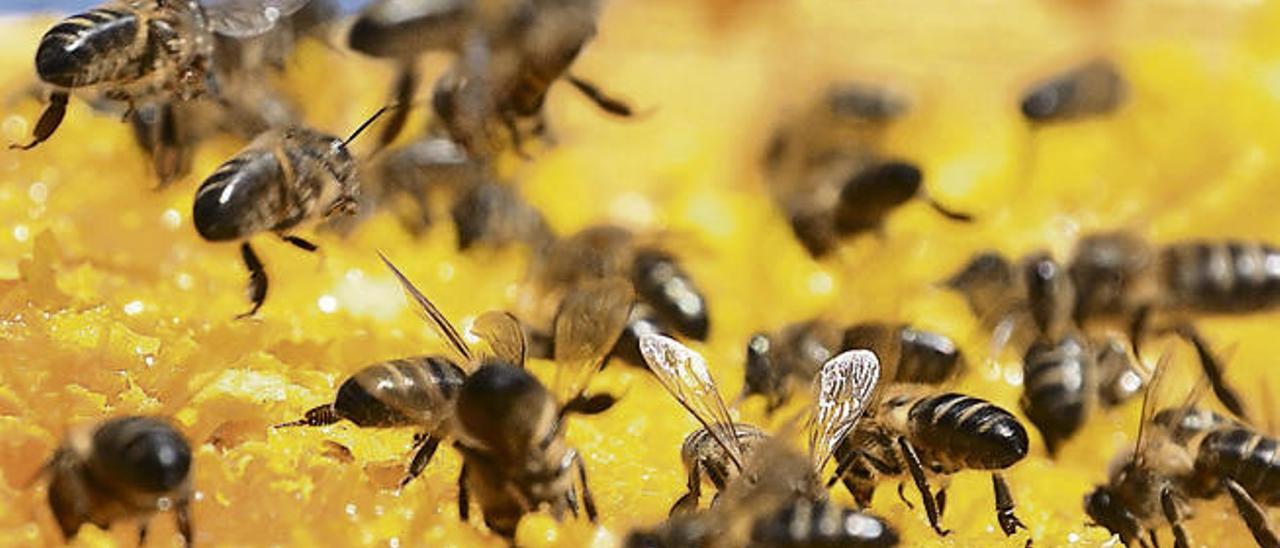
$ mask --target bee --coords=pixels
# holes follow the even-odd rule
[[[1280,538],[1268,523],[1265,507],[1280,505],[1280,462],[1277,458],[1278,439],[1259,433],[1247,424],[1189,404],[1156,412],[1156,395],[1166,360],[1163,356],[1144,400],[1143,413],[1135,449],[1117,461],[1106,484],[1098,486],[1084,498],[1085,510],[1094,521],[1120,537],[1127,544],[1149,545],[1141,534],[1148,533],[1152,546],[1158,546],[1156,528],[1166,526],[1172,527],[1176,547],[1192,546],[1183,522],[1194,513],[1190,502],[1195,499],[1209,500],[1227,493],[1259,546],[1280,546]]]
[[[1041,334],[1027,349],[1023,359],[1025,380],[1021,407],[1032,424],[1041,432],[1050,455],[1055,455],[1062,443],[1074,435],[1098,405],[1110,407],[1128,400],[1145,384],[1140,370],[1122,339],[1113,335],[1103,337],[1083,335],[1071,319],[1076,294],[1067,270],[1046,254],[1035,254],[1024,261],[1024,275],[1030,314]]]
[[[1107,59],[1094,59],[1033,85],[1024,92],[1021,102],[1021,113],[1031,124],[1043,124],[1072,121],[1110,114],[1123,105],[1128,95],[1128,85],[1116,65]]]
[[[821,364],[842,349],[866,348],[881,356],[887,366],[886,378],[894,382],[940,384],[958,376],[966,367],[963,354],[951,339],[943,335],[902,324],[896,325],[877,322],[867,322],[851,325],[842,332],[832,323],[819,317],[788,326],[775,334],[755,333],[748,342],[744,389],[740,398],[756,395],[765,396],[768,402],[766,412],[773,413],[788,400],[797,385],[810,383]]]
[[[481,246],[500,247],[519,242],[527,244],[532,249],[543,249],[554,241],[554,234],[540,211],[524,200],[514,185],[488,180],[483,180],[470,185],[452,206],[451,212],[458,240],[458,249],[462,251]]]
[[[705,340],[710,331],[710,319],[706,300],[698,286],[673,254],[622,227],[611,225],[596,225],[556,240],[542,250],[529,271],[530,302],[526,306],[532,311],[529,315],[536,316],[545,302],[555,302],[567,291],[586,281],[610,277],[620,277],[630,280],[638,298],[638,303],[621,341],[628,342],[647,332],[670,330],[695,340]],[[634,359],[634,350],[624,347],[614,349],[614,356]],[[641,366],[642,361],[629,363]]]
[[[401,490],[425,470],[442,440],[448,436],[454,401],[466,377],[466,372],[452,360],[444,356],[430,355],[396,359],[368,366],[358,371],[341,384],[333,401],[308,410],[302,419],[276,425],[277,428],[300,426],[326,426],[346,419],[361,428],[381,428],[414,427],[421,431],[415,437],[414,455],[400,484]]]
[[[303,8],[309,0],[117,0],[62,20],[42,37],[36,52],[36,70],[40,79],[54,88],[47,105],[36,124],[31,142],[10,148],[30,149],[50,138],[62,123],[71,91],[96,91],[108,99],[126,102],[131,109],[138,103],[192,100],[217,86],[211,80],[215,35],[242,37],[259,35],[272,29],[278,20]]]
[[[164,419],[134,416],[109,419],[97,425],[73,430],[39,473],[49,479],[48,498],[51,509],[66,540],[72,540],[84,524],[89,523],[104,529],[120,519],[139,523],[139,546],[145,542],[150,519],[158,511],[173,510],[178,530],[187,546],[194,541],[190,505],[193,492],[191,481],[191,449],[187,440]]]
[[[882,388],[879,401],[858,426],[836,449],[837,469],[828,485],[841,480],[862,507],[869,505],[880,478],[909,476],[919,491],[930,524],[940,536],[950,532],[940,526],[946,499],[945,487],[932,494],[926,474],[949,475],[966,469],[991,471],[998,525],[1007,536],[1025,527],[1015,514],[1015,504],[1002,472],[1026,457],[1029,446],[1027,431],[1011,413],[983,399],[921,385],[895,384]]]
[[[603,413],[617,401],[611,394],[586,394],[587,386],[624,327],[634,296],[629,284],[619,279],[605,279],[583,285],[566,297],[555,322],[555,358],[558,366],[554,391],[549,389],[523,367],[526,345],[518,322],[496,323],[489,339],[497,357],[477,360],[453,326],[403,274],[384,258],[400,283],[459,355],[480,366],[468,374],[454,399],[453,426],[454,446],[465,459],[459,475],[459,516],[469,521],[471,495],[475,494],[488,528],[505,537],[513,536],[521,516],[545,506],[559,520],[568,510],[577,516],[581,491],[581,505],[588,519],[595,522],[597,514],[582,456],[563,439],[568,415]]]
[[[193,208],[193,222],[201,237],[209,242],[241,241],[240,251],[243,261],[250,274],[249,292],[252,308],[238,317],[253,316],[262,305],[268,292],[268,278],[263,265],[248,240],[260,232],[273,231],[285,241],[308,252],[317,251],[317,245],[287,232],[305,221],[354,211],[358,189],[355,158],[348,149],[350,142],[388,109],[383,106],[344,140],[307,127],[295,126],[269,131],[261,135],[211,174],[197,190]]]

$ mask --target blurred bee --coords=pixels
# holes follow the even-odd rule
[[[855,349],[833,357],[821,366],[812,384],[815,401],[809,429],[809,459],[799,458],[753,426],[733,422],[702,356],[673,339],[653,333],[640,338],[641,353],[655,375],[672,396],[704,426],[687,436],[681,448],[682,460],[689,474],[688,490],[671,509],[672,516],[688,515],[697,511],[702,483],[707,479],[719,490],[711,512],[721,511],[730,520],[749,526],[751,543],[740,542],[742,531],[712,541],[709,545],[763,545],[798,546],[821,542],[879,545],[896,543],[896,534],[876,518],[830,505],[819,476],[839,443],[854,430],[879,380],[880,366],[873,352]],[[661,547],[664,533],[655,535]],[[643,534],[634,537],[637,543],[645,538]]]
[[[881,356],[887,366],[886,378],[893,382],[939,384],[956,377],[966,368],[963,354],[949,337],[908,326],[869,322],[852,325],[842,332],[832,322],[816,318],[785,327],[777,333],[755,333],[748,342],[744,389],[740,398],[756,395],[763,395],[768,402],[766,410],[771,414],[788,401],[796,386],[809,384],[821,364],[842,349],[866,348]]]
[[[1026,430],[1011,413],[985,400],[952,392],[942,393],[935,388],[921,385],[895,384],[882,388],[879,401],[858,426],[835,450],[838,467],[829,485],[841,480],[862,508],[868,505],[881,478],[909,476],[919,491],[930,524],[939,535],[949,534],[940,526],[946,499],[945,486],[934,495],[931,491],[926,474],[948,475],[967,469],[992,471],[997,522],[1007,536],[1025,527],[1014,513],[1014,501],[1001,471],[1010,467],[1026,456],[1029,446]]]
[[[442,440],[448,436],[454,401],[466,377],[466,372],[449,358],[431,355],[396,359],[368,366],[355,373],[341,384],[333,401],[308,410],[302,419],[276,425],[276,427],[323,426],[347,420],[362,428],[416,427],[420,431],[415,437],[414,455],[400,484],[402,489],[426,468]],[[482,316],[478,322],[493,321]]]
[[[127,102],[131,109],[141,103],[190,100],[218,87],[211,77],[215,34],[238,37],[259,35],[271,29],[280,18],[290,15],[305,6],[309,0],[117,0],[62,20],[42,37],[36,53],[36,69],[40,79],[54,88],[48,105],[37,122],[30,142],[13,148],[30,149],[50,138],[63,120],[71,91],[98,91],[107,99]]]
[[[534,312],[529,315],[537,317],[547,302],[554,303],[567,291],[587,281],[611,277],[622,277],[630,280],[639,301],[613,354],[635,365],[643,365],[643,359],[637,360],[632,344],[644,333],[673,331],[689,338],[704,341],[709,334],[710,322],[705,297],[674,255],[624,228],[613,225],[595,225],[555,241],[543,249],[529,272],[531,303],[526,307]],[[535,326],[546,322],[534,321]]]
[[[355,158],[348,149],[350,142],[389,108],[384,107],[360,125],[346,140],[305,127],[297,126],[269,131],[261,135],[211,174],[197,190],[193,208],[193,222],[201,237],[212,242],[241,240],[241,256],[250,274],[249,297],[252,303],[251,309],[238,317],[253,316],[264,302],[268,292],[268,278],[263,265],[247,239],[266,230],[276,233],[285,241],[311,253],[319,248],[314,243],[286,233],[305,221],[354,211],[358,189]]]
[[[523,243],[536,250],[549,246],[554,239],[554,234],[540,211],[527,202],[513,185],[485,179],[467,188],[453,205],[450,212],[453,219],[458,241],[458,249],[464,251],[476,247],[502,247],[514,243]]]
[[[889,91],[860,84],[838,84],[829,88],[823,97],[798,115],[790,117],[774,130],[766,149],[763,165],[767,184],[774,200],[786,214],[798,239],[812,256],[821,257],[831,252],[843,238],[878,229],[893,210],[910,200],[920,198],[949,219],[968,222],[972,217],[943,207],[922,191],[923,174],[917,166],[907,162],[882,158],[877,149],[888,124],[905,113],[907,102]]]
[[[1021,113],[1031,124],[1045,124],[1071,121],[1107,115],[1118,109],[1128,97],[1128,85],[1115,64],[1106,59],[1094,59],[1033,85],[1025,91],[1021,103]]]
[[[1041,432],[1050,455],[1055,455],[1060,445],[1074,435],[1098,405],[1110,407],[1128,400],[1140,390],[1144,383],[1143,376],[1122,338],[1111,335],[1100,337],[1082,335],[1073,323],[1072,312],[1075,301],[1074,285],[1065,269],[1046,254],[1037,254],[1024,261],[1024,275],[1030,313],[1041,334],[1028,348],[1024,357],[1025,392],[1020,405],[1031,423]]]
[[[1280,462],[1277,458],[1278,439],[1258,432],[1246,424],[1188,404],[1155,413],[1159,382],[1165,364],[1163,359],[1145,399],[1136,448],[1118,461],[1106,485],[1100,485],[1084,498],[1085,510],[1094,521],[1120,537],[1127,545],[1158,546],[1156,528],[1168,525],[1172,528],[1176,546],[1185,547],[1193,545],[1183,523],[1193,514],[1191,499],[1214,499],[1226,492],[1259,546],[1272,547],[1280,545],[1275,529],[1269,526],[1265,506],[1280,505]],[[1149,537],[1150,545],[1142,535],[1145,531]]]
[[[599,414],[617,402],[611,394],[586,394],[587,385],[621,332],[635,296],[626,282],[614,278],[585,284],[565,298],[555,324],[557,374],[554,393],[523,367],[525,343],[517,322],[503,322],[494,326],[502,330],[489,337],[497,357],[478,360],[479,365],[462,383],[454,403],[454,445],[465,460],[459,476],[459,514],[465,522],[470,516],[470,498],[474,492],[488,528],[505,537],[513,536],[521,516],[546,506],[558,520],[567,510],[577,515],[581,488],[581,504],[589,520],[596,521],[597,514],[581,455],[563,439],[568,414]],[[474,364],[476,358],[444,316],[387,260],[398,280],[458,353]]]
[[[107,420],[97,425],[73,430],[42,469],[41,475],[49,478],[48,497],[51,509],[66,540],[71,541],[86,522],[105,530],[115,521],[129,520],[139,523],[139,546],[145,543],[150,519],[157,511],[173,510],[179,532],[189,547],[193,540],[190,504],[193,491],[190,478],[191,450],[187,440],[164,419],[146,417],[122,417]]]

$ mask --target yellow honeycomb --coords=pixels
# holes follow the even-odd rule
[[[1280,119],[1280,6],[1250,2],[1043,0],[957,4],[933,0],[718,2],[616,0],[604,12],[600,33],[574,70],[631,99],[647,115],[625,123],[601,116],[565,86],[554,88],[547,107],[561,144],[511,168],[522,189],[561,233],[604,220],[673,234],[672,245],[708,295],[714,328],[704,351],[727,398],[739,391],[746,335],[825,311],[838,320],[897,319],[956,336],[974,366],[956,387],[1016,410],[1021,368],[1012,352],[991,356],[987,338],[958,297],[933,285],[982,247],[1017,255],[1044,246],[1063,254],[1082,232],[1117,227],[1135,229],[1159,241],[1195,236],[1280,239],[1275,205]],[[189,212],[198,180],[242,145],[227,138],[202,146],[193,175],[159,192],[126,126],[74,100],[60,134],[32,152],[0,152],[0,425],[0,545],[27,546],[60,542],[41,483],[27,484],[68,427],[119,414],[170,414],[195,443],[196,541],[205,545],[471,546],[504,544],[480,525],[459,523],[455,501],[459,455],[443,447],[422,478],[397,495],[394,489],[411,444],[411,432],[359,430],[348,424],[274,432],[270,427],[330,399],[346,375],[377,360],[445,349],[409,308],[374,251],[387,252],[459,325],[489,309],[511,306],[528,258],[524,250],[455,252],[452,226],[441,222],[414,240],[389,216],[378,216],[346,236],[304,233],[324,248],[316,257],[263,237],[258,246],[275,283],[258,319],[239,321],[245,278],[235,246],[200,241]],[[882,236],[856,238],[823,263],[808,259],[767,197],[757,168],[763,141],[777,116],[837,77],[885,81],[910,92],[914,108],[888,135],[888,149],[922,163],[932,195],[979,220],[969,227],[949,224],[918,203],[892,215]],[[568,435],[585,456],[602,518],[599,526],[534,514],[523,521],[516,538],[524,546],[615,546],[633,526],[656,524],[683,487],[677,447],[695,424],[643,371],[614,364],[597,376],[595,387],[627,395],[610,413],[573,420]],[[1132,443],[1139,404],[1134,402],[1097,418],[1051,463],[1036,437],[1032,455],[1008,473],[1020,514],[1037,546],[1100,545],[1109,541],[1104,531],[1086,526],[1080,502],[1116,452]],[[392,74],[387,67],[310,42],[289,65],[289,87],[316,126],[341,135],[378,107]],[[1015,108],[1021,88],[1036,78],[1098,53],[1115,57],[1132,82],[1131,102],[1111,118],[1029,131]],[[945,524],[956,532],[941,540],[886,487],[872,508],[900,528],[906,545],[1022,546],[1027,534],[1005,539],[995,527],[989,481],[982,473],[955,475]],[[4,140],[24,142],[41,107],[30,95],[34,46],[51,19],[4,21],[0,39]],[[1219,346],[1234,346],[1230,375],[1257,407],[1276,377],[1263,374],[1280,349],[1265,316],[1202,323]],[[1239,546],[1250,538],[1227,503],[1203,503],[1189,528],[1198,544]],[[133,545],[135,530],[124,522],[105,532],[86,525],[76,542],[88,546]],[[153,546],[177,542],[171,519],[163,514],[153,527]],[[741,419],[767,425],[759,401],[740,408]]]

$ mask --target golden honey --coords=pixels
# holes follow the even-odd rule
[[[973,366],[956,388],[1016,410],[1022,371],[1015,352],[996,353],[960,298],[935,285],[977,250],[992,248],[1014,256],[1042,247],[1064,255],[1081,233],[1119,227],[1138,231],[1155,240],[1230,236],[1279,241],[1280,55],[1280,7],[1244,2],[1025,1],[960,5],[930,0],[873,3],[821,0],[692,3],[687,0],[617,0],[606,7],[599,35],[573,70],[630,99],[644,115],[630,122],[606,118],[564,85],[553,88],[547,108],[560,145],[508,166],[521,188],[562,234],[599,221],[667,232],[667,240],[708,295],[713,327],[704,351],[727,399],[739,391],[747,335],[823,312],[838,320],[895,319],[953,335]],[[192,176],[160,191],[125,124],[73,100],[66,122],[49,142],[30,152],[0,152],[0,416],[0,545],[25,546],[60,542],[41,482],[28,483],[70,426],[122,414],[171,415],[195,443],[196,541],[203,545],[447,546],[503,545],[481,525],[457,520],[458,454],[444,446],[421,478],[399,494],[394,489],[409,455],[411,430],[360,430],[347,423],[312,429],[270,429],[331,398],[345,376],[374,361],[446,349],[412,310],[374,252],[385,252],[460,326],[484,311],[514,304],[528,257],[521,249],[456,253],[452,227],[441,221],[416,239],[385,214],[350,233],[303,232],[323,249],[311,256],[264,236],[256,243],[273,281],[267,303],[255,320],[232,320],[245,309],[245,276],[234,245],[203,242],[193,230],[189,211],[198,181],[243,144],[224,138],[201,147]],[[881,235],[860,236],[823,263],[808,258],[767,196],[757,167],[771,124],[835,78],[889,83],[909,93],[914,109],[887,137],[888,150],[921,163],[931,195],[978,218],[973,225],[951,225],[918,203],[893,213]],[[516,540],[524,546],[615,546],[632,527],[658,523],[685,485],[677,448],[696,423],[643,371],[616,364],[601,372],[593,387],[625,395],[613,411],[572,421],[568,437],[584,453],[601,516],[600,526],[535,514],[522,521]],[[978,472],[958,473],[950,483],[946,539],[933,535],[921,510],[907,510],[887,484],[872,509],[896,525],[909,545],[1023,546],[1029,534],[1037,546],[1101,545],[1109,535],[1088,523],[1081,502],[1117,452],[1132,444],[1140,407],[1136,401],[1095,417],[1052,463],[1033,433],[1033,454],[1006,474],[1028,532],[1006,539],[996,527],[989,478]],[[315,126],[342,135],[379,106],[390,80],[390,68],[310,42],[288,66],[287,86]],[[1131,101],[1112,117],[1031,131],[1017,113],[1018,94],[1032,81],[1098,53],[1115,57],[1131,82]],[[1206,334],[1230,353],[1229,377],[1264,416],[1280,419],[1262,403],[1275,385],[1273,315],[1202,322]],[[47,19],[4,22],[0,40],[4,140],[23,143],[41,107],[31,93],[33,51]],[[1189,528],[1197,544],[1242,546],[1250,541],[1229,503],[1201,503]],[[86,525],[76,543],[132,546],[136,530],[121,522],[107,532]],[[151,545],[177,543],[170,516],[161,514],[153,524]],[[739,418],[765,425],[761,402],[748,401]],[[536,362],[533,369],[549,380],[552,364]]]

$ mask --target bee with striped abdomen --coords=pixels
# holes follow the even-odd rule
[[[261,307],[267,295],[268,278],[263,265],[248,240],[261,232],[274,232],[287,242],[309,252],[318,249],[315,244],[287,233],[304,222],[354,210],[359,186],[356,174],[356,161],[348,148],[349,143],[390,107],[384,107],[359,126],[346,140],[312,129],[298,126],[267,131],[212,173],[197,190],[193,208],[193,222],[201,237],[210,242],[241,241],[241,256],[250,274],[249,296],[253,307],[239,317],[251,316]]]
[[[838,351],[857,348],[869,349],[881,357],[886,371],[885,378],[891,382],[940,384],[956,377],[966,368],[963,354],[949,337],[903,324],[865,322],[849,326],[842,332],[831,322],[819,317],[784,327],[778,333],[755,333],[748,342],[743,397],[762,394],[767,400],[766,412],[773,413],[787,401],[796,387],[808,385],[821,365]]]
[[[467,375],[454,401],[453,426],[454,445],[465,459],[459,475],[459,517],[469,520],[471,496],[475,495],[489,529],[505,537],[512,537],[522,516],[546,506],[557,519],[568,511],[577,515],[580,501],[587,518],[595,522],[597,515],[581,454],[565,441],[566,420],[570,414],[597,414],[608,410],[617,400],[610,394],[586,394],[588,385],[622,330],[635,296],[625,280],[607,279],[585,284],[565,297],[555,323],[557,378],[553,389],[549,389],[523,367],[526,347],[519,324],[513,321],[493,322],[482,328],[495,351],[495,357],[478,360],[445,317],[388,261],[399,282],[458,353],[480,366]]]
[[[209,78],[214,46],[214,33],[231,36],[252,36],[269,31],[279,18],[289,15],[305,6],[309,0],[118,0],[62,20],[42,37],[36,53],[36,69],[40,79],[55,89],[35,128],[31,142],[12,148],[30,149],[51,137],[64,118],[71,90],[96,90],[109,99],[124,101],[131,105],[160,101],[192,99],[210,90]]]
[[[97,425],[73,430],[40,472],[49,479],[48,500],[61,531],[68,541],[75,537],[82,525],[89,523],[106,530],[113,522],[127,520],[139,523],[139,546],[145,542],[150,519],[156,512],[170,510],[174,512],[178,530],[187,546],[194,540],[190,508],[193,491],[191,483],[191,449],[186,439],[165,420],[147,417],[122,417],[105,421]]]
[[[1021,113],[1032,124],[1042,124],[1071,121],[1110,114],[1122,106],[1128,95],[1128,85],[1115,64],[1105,59],[1095,59],[1033,85],[1025,91],[1021,101]]]
[[[918,489],[931,526],[941,536],[949,532],[940,526],[945,507],[945,487],[934,494],[929,487],[927,473],[948,475],[965,470],[991,470],[992,474],[997,520],[1002,531],[1008,536],[1025,527],[1014,513],[1014,501],[1001,471],[1010,467],[1026,456],[1029,446],[1026,430],[1011,413],[985,400],[952,392],[942,393],[932,386],[897,384],[883,388],[878,404],[873,405],[855,431],[845,438],[835,452],[838,468],[830,483],[842,480],[860,506],[868,506],[880,479],[894,477],[909,477]]]
[[[1280,546],[1280,538],[1268,522],[1266,507],[1280,505],[1280,442],[1272,436],[1259,433],[1247,424],[1189,404],[1156,412],[1160,376],[1166,365],[1163,359],[1144,401],[1142,420],[1135,449],[1116,464],[1106,485],[1100,485],[1084,499],[1085,510],[1094,521],[1120,537],[1125,544],[1149,546],[1143,532],[1150,538],[1150,546],[1158,546],[1156,528],[1168,525],[1173,529],[1176,547],[1188,547],[1191,543],[1183,522],[1193,514],[1191,500],[1196,499],[1213,499],[1227,493],[1259,546],[1270,547]]]

